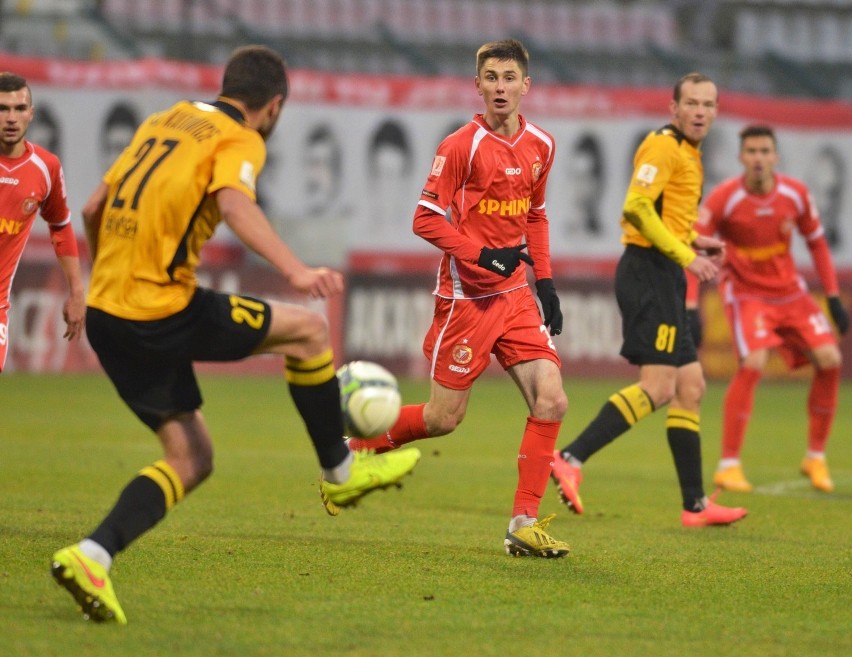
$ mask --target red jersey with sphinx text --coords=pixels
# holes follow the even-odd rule
[[[792,235],[795,230],[809,243],[822,237],[823,231],[818,212],[804,183],[782,174],[775,174],[775,186],[767,195],[759,195],[751,192],[745,187],[742,176],[725,181],[715,188],[703,203],[696,229],[703,234],[716,234],[726,242],[725,264],[720,275],[720,286],[731,285],[735,294],[775,298],[783,298],[802,293],[807,288],[798,271],[791,252]]]
[[[14,159],[0,155],[0,311],[8,308],[11,285],[19,262],[36,217],[39,213],[50,224],[61,226],[70,221],[70,213],[67,203],[63,171],[57,156],[35,144],[25,141],[25,153]]]
[[[458,233],[456,256],[445,252],[440,266],[435,294],[447,298],[479,298],[527,285],[526,266],[519,266],[510,277],[506,278],[478,266],[476,260],[481,246],[506,247],[527,243],[535,265],[536,279],[550,277],[549,242],[545,209],[546,180],[553,161],[555,143],[551,135],[520,117],[519,130],[510,139],[496,133],[476,114],[470,122],[446,138],[439,146],[418,205],[441,215],[449,208],[449,220]]]

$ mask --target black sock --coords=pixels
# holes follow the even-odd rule
[[[698,415],[678,409],[670,409],[666,424],[668,441],[676,469],[681,490],[684,510],[691,511],[700,511],[703,507],[704,493],[702,471],[702,460],[698,419]]]
[[[575,440],[561,451],[563,458],[567,458],[568,454],[584,463],[588,458],[611,442],[629,429],[631,425],[613,403],[608,401],[602,408],[597,416],[581,433]]]
[[[185,493],[182,481],[173,468],[163,460],[159,460],[142,469],[137,477],[132,480],[122,491],[115,505],[98,527],[88,538],[102,546],[112,556],[124,549],[134,540],[157,524],[174,505],[183,499]]]
[[[563,458],[567,458],[569,454],[582,462],[624,433],[637,422],[651,414],[655,409],[652,401],[639,384],[632,384],[611,395],[596,417],[572,443],[561,451]]]
[[[315,449],[321,468],[330,469],[340,465],[349,454],[349,450],[343,439],[345,429],[341,407],[339,383],[334,366],[332,349],[329,348],[316,356],[303,360],[287,356],[285,374],[293,401],[302,418]]]

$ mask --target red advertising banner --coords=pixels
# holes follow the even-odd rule
[[[382,363],[394,371],[414,376],[428,376],[428,364],[420,346],[432,317],[435,274],[439,258],[398,254],[360,252],[353,255],[350,263],[343,344],[347,359],[367,359]],[[564,375],[585,377],[636,376],[636,369],[619,355],[622,340],[621,319],[613,289],[616,260],[587,258],[554,260],[553,272],[564,316],[563,333],[553,339],[562,360]],[[737,362],[719,295],[714,286],[706,285],[702,290],[701,307],[704,324],[704,341],[700,354],[707,378],[728,379],[735,373]],[[773,354],[765,376],[805,376],[807,369],[790,374],[781,358]],[[852,335],[840,340],[844,358],[843,377],[852,378]],[[849,289],[852,279],[848,272],[841,275],[843,289]],[[809,281],[818,287],[816,276],[808,272]],[[852,303],[852,297],[844,296],[847,307]]]
[[[432,319],[435,277],[438,255],[355,252],[347,269],[347,285],[345,295],[328,301],[314,301],[288,293],[276,271],[248,257],[237,246],[208,245],[199,272],[199,282],[214,289],[310,305],[328,317],[338,364],[357,358],[379,362],[400,375],[428,378],[428,363],[422,351],[422,341]],[[98,370],[100,365],[86,340],[69,343],[63,339],[62,305],[66,296],[65,281],[46,239],[32,238],[14,280],[9,331],[10,348],[5,371],[52,372]],[[635,375],[635,369],[620,356],[621,324],[613,290],[615,259],[555,260],[554,275],[565,320],[563,334],[554,338],[566,376],[602,377]],[[705,323],[701,356],[708,378],[727,379],[734,373],[736,362],[719,295],[713,286],[703,287],[702,312]],[[269,356],[225,364],[200,364],[199,371],[241,374],[280,374],[281,359]],[[844,357],[844,376],[852,379],[852,335],[840,341]],[[780,358],[772,358],[767,376],[790,376]],[[843,289],[850,289],[852,275],[843,273]],[[848,295],[844,299],[848,307],[852,302]]]
[[[294,70],[290,76],[292,94],[287,102],[343,105],[349,107],[407,108],[419,111],[464,106],[476,112],[481,104],[473,90],[472,79],[445,76],[423,77],[333,73],[320,71]],[[155,88],[215,92],[220,86],[222,66],[149,58],[125,61],[104,61],[100,62],[24,57],[0,53],[0,69],[13,70],[33,83],[78,90],[107,89],[141,90]],[[568,85],[553,83],[536,83],[535,90],[524,101],[525,113],[538,116],[581,117],[619,117],[665,113],[671,94],[670,87],[647,88]],[[753,119],[770,117],[776,126],[848,128],[852,125],[852,106],[848,102],[801,99],[783,99],[722,92],[721,105],[725,114]]]
[[[65,328],[62,316],[62,306],[67,296],[66,284],[48,240],[33,236],[28,245],[15,277],[11,298],[10,322],[8,338],[10,346],[4,371],[52,372],[90,371],[100,369],[97,358],[84,336],[80,341],[68,342],[62,338]],[[212,289],[311,306],[329,318],[333,346],[338,357],[338,364],[342,364],[342,333],[343,298],[321,301],[312,300],[288,290],[279,274],[266,265],[247,257],[242,249],[235,246],[207,245],[197,274],[199,283]],[[274,356],[263,356],[234,363],[200,363],[199,372],[226,372],[238,374],[280,374],[284,371],[282,359]],[[81,257],[84,263],[88,261],[86,247],[81,243]]]

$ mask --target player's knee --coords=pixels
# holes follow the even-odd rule
[[[212,475],[214,468],[212,454],[194,462],[195,472],[198,483],[201,483]]]
[[[303,333],[306,337],[306,340],[316,345],[318,349],[326,346],[329,342],[329,330],[328,323],[325,317],[319,313],[310,313],[304,320],[304,328]]]
[[[842,366],[843,359],[840,350],[836,348],[834,348],[819,353],[816,360],[816,367],[821,370],[838,369]]]
[[[429,437],[444,436],[454,431],[461,423],[464,418],[464,411],[443,411],[445,412],[431,413],[424,412],[424,419]]]
[[[568,400],[564,390],[560,387],[546,394],[539,395],[535,401],[532,414],[536,417],[554,421],[561,421],[567,413],[568,407]]]
[[[323,351],[330,345],[330,333],[328,323],[323,314],[303,308],[293,311],[280,310],[273,306],[273,320],[268,334],[257,352],[269,352],[284,353],[300,358],[307,358]],[[278,319],[284,317],[288,319]]]
[[[212,475],[214,468],[212,454],[201,454],[197,453],[192,455],[190,460],[182,470],[184,473],[182,477],[185,490],[188,492],[197,487]]]
[[[694,380],[690,380],[679,384],[672,397],[669,401],[676,399],[679,406],[684,408],[698,410],[706,390],[706,385],[705,381],[702,377]]]

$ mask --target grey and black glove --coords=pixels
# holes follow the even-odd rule
[[[525,244],[519,246],[494,248],[486,247],[482,247],[477,265],[507,278],[515,271],[522,261],[532,265],[534,264],[530,255],[522,252],[522,250],[527,248]]]
[[[535,284],[539,300],[542,308],[544,325],[548,327],[552,336],[561,334],[563,323],[563,315],[561,311],[560,302],[552,278],[539,279]]]
[[[847,331],[849,327],[849,319],[848,314],[842,303],[841,299],[837,296],[828,297],[828,305],[831,316],[840,334],[844,335]]]

